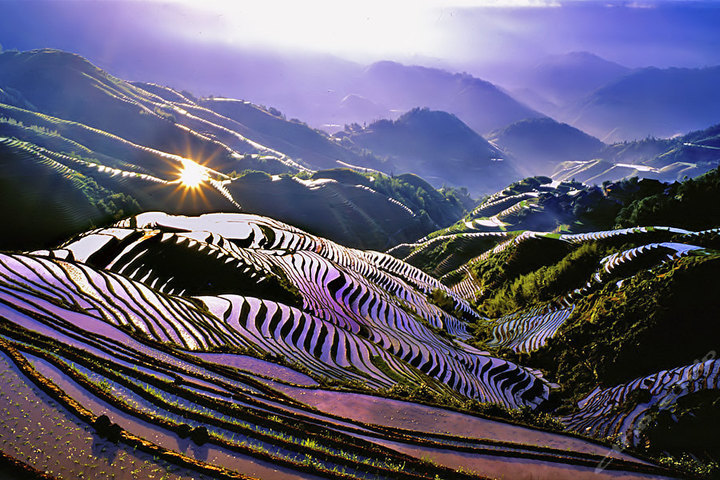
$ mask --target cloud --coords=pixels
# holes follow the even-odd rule
[[[637,9],[653,9],[657,7],[657,3],[653,3],[648,1],[634,1],[628,2],[622,1],[624,2],[609,3],[605,6],[612,7],[617,7]]]
[[[381,7],[393,9],[399,8],[421,10],[434,10],[440,8],[517,8],[558,7],[563,5],[559,0],[428,0],[365,0],[360,2],[336,0],[304,0],[300,3],[296,0],[266,0],[262,2],[253,2],[270,6],[278,14],[282,12],[284,8],[290,8],[299,4],[305,9],[316,11],[334,7],[338,7],[342,9],[352,9],[365,6],[372,8]],[[237,7],[243,8],[248,6],[234,0],[205,0],[202,5],[202,9],[225,10],[231,10]],[[189,6],[198,6],[198,2],[194,0],[151,0],[158,3],[171,4],[181,4]]]
[[[431,2],[435,8],[444,8],[448,7],[453,8],[535,8],[562,7],[562,2],[555,0],[485,0],[481,1],[475,0],[451,0],[446,2],[438,1]]]

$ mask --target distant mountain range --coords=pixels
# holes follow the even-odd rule
[[[493,84],[465,73],[452,73],[440,69],[417,66],[408,66],[393,62],[385,61],[371,64],[355,83],[357,91],[347,93],[357,93],[381,105],[385,105],[391,111],[405,111],[417,107],[425,107],[452,113],[478,133],[483,134],[522,119],[543,116],[537,112],[517,101]]]
[[[634,71],[602,87],[562,112],[560,118],[577,127],[607,142],[641,139],[647,137],[669,137],[695,130],[720,122],[720,92],[717,87],[720,83],[720,66],[696,69],[678,68],[661,69],[649,68]]]
[[[707,127],[720,121],[720,94],[715,86],[720,84],[720,66],[695,69],[679,68],[660,69],[656,68],[631,69],[587,52],[573,52],[568,54],[551,57],[534,66],[503,79],[505,88],[465,73],[452,73],[441,69],[404,65],[389,61],[372,64],[360,73],[352,73],[344,84],[339,84],[335,93],[341,100],[331,100],[327,105],[337,105],[325,123],[334,124],[329,130],[341,128],[346,123],[390,118],[416,107],[427,107],[452,113],[482,136],[522,120],[548,116],[584,131],[607,143],[651,137],[668,137]]]
[[[670,137],[718,123],[718,96],[713,87],[717,83],[719,66],[697,69],[631,69],[588,52],[574,52],[540,59],[537,64],[502,73],[489,71],[485,74],[454,73],[451,66],[445,69],[383,61],[366,66],[334,58],[316,57],[291,58],[237,51],[234,58],[229,52],[218,52],[215,62],[197,60],[191,72],[181,68],[169,70],[162,75],[150,66],[121,64],[119,73],[137,80],[159,79],[177,90],[188,89],[206,96],[210,93],[230,97],[248,99],[263,110],[286,113],[288,119],[297,118],[311,126],[333,133],[351,123],[368,124],[381,119],[396,119],[403,113],[419,106],[452,113],[482,136],[522,120],[547,116],[580,129],[607,143],[653,137]],[[325,146],[317,156],[320,163],[338,157],[349,164],[347,153]],[[0,97],[19,104],[24,100],[17,97],[15,87],[3,81]],[[316,160],[306,150],[297,156],[310,163]],[[233,78],[232,83],[216,79]],[[35,82],[30,79],[23,85],[30,86]]]
[[[533,107],[547,114],[555,114],[559,110],[572,104],[587,96],[597,89],[629,73],[631,69],[607,60],[588,52],[572,52],[567,54],[548,57],[535,66],[523,70],[522,74],[517,75],[508,81],[513,87],[511,92],[513,96]]]
[[[667,137],[699,129],[720,122],[717,112],[720,100],[714,85],[718,84],[720,67],[695,69],[663,68],[631,69],[588,52],[572,52],[543,59],[536,65],[520,69],[512,75],[498,76],[500,83],[492,83],[467,73],[454,73],[447,70],[387,61],[377,62],[366,67],[331,64],[332,68],[327,78],[312,82],[304,78],[307,74],[293,70],[296,82],[277,90],[274,96],[267,92],[262,94],[263,100],[282,109],[286,106],[311,125],[336,133],[349,123],[368,124],[380,119],[395,119],[403,113],[417,107],[425,107],[454,114],[476,132],[485,135],[522,120],[548,116],[584,131],[607,143],[644,138],[648,136]],[[251,98],[254,90],[261,87],[249,84],[245,96]]]
[[[507,88],[511,95],[536,110],[584,131],[607,143],[638,140],[648,137],[667,138],[703,128],[720,122],[720,96],[716,87],[720,82],[720,65],[701,68],[658,68],[652,67],[632,69],[604,59],[588,52],[573,52],[546,58],[535,66],[517,69],[510,74],[498,76],[497,82]]]

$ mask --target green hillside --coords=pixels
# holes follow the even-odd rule
[[[473,321],[474,346],[539,370],[556,386],[542,410],[558,416],[568,429],[617,442],[621,449],[635,449],[705,477],[717,478],[720,454],[698,439],[708,440],[720,426],[715,410],[720,367],[715,359],[719,348],[716,329],[717,294],[720,289],[720,235],[719,228],[720,168],[695,178],[672,184],[637,178],[604,184],[602,188],[573,184],[552,185],[543,177],[527,178],[492,196],[456,225],[432,234],[415,243],[396,246],[387,252],[439,278],[443,286],[470,302],[482,318]]]
[[[7,225],[24,234],[3,241],[5,249],[49,245],[78,231],[140,211],[159,210],[174,213],[195,214],[218,211],[244,211],[269,215],[354,246],[379,249],[410,240],[457,221],[474,202],[462,192],[439,192],[426,183],[410,177],[390,178],[379,172],[368,177],[365,173],[384,165],[368,152],[359,154],[298,121],[285,119],[279,111],[237,100],[212,97],[204,99],[153,84],[125,82],[106,73],[79,56],[55,50],[0,53],[0,135],[3,139],[5,198],[20,201],[17,207],[28,214],[18,218],[7,212]],[[27,163],[41,163],[50,158],[55,169],[73,171],[72,175],[54,175],[52,192],[48,192],[47,174],[20,173]],[[370,183],[318,173],[317,168],[334,168],[345,165],[352,166],[361,178],[374,178]],[[201,184],[194,189],[180,183],[187,165],[197,165],[202,174]],[[51,221],[42,216],[44,202],[59,212]],[[16,196],[12,178],[22,175],[24,192]],[[74,194],[81,176],[85,193]]]

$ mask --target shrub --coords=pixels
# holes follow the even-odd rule
[[[199,426],[192,430],[190,437],[192,441],[196,444],[200,446],[205,444],[210,439],[209,434],[207,428],[204,426]]]

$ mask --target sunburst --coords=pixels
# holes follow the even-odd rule
[[[208,173],[206,168],[201,166],[194,162],[190,161],[184,161],[182,171],[180,172],[179,181],[184,187],[192,189],[198,188],[204,182],[209,179]]]

